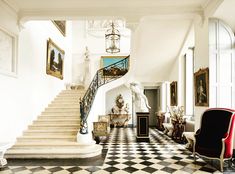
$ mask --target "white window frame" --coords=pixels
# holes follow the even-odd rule
[[[16,79],[18,72],[18,59],[17,61],[18,54],[17,56],[18,48],[18,39],[17,35],[14,34],[1,27],[0,26],[0,31],[6,36],[11,38],[12,39],[12,43],[11,48],[12,46],[11,55],[12,56],[6,57],[2,57],[3,59],[10,59],[11,63],[11,65],[9,65],[9,69],[11,70],[5,70],[0,68],[0,74],[12,77],[15,77]],[[4,60],[1,62],[0,60],[0,63],[4,64]],[[0,46],[1,48],[1,44],[5,45],[3,44],[5,43],[1,43],[0,42]]]

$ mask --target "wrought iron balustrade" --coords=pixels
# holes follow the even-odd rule
[[[84,96],[80,101],[80,108],[81,122],[80,133],[83,134],[87,134],[88,132],[87,119],[92,106],[93,102],[95,98],[96,93],[99,87],[110,82],[119,78],[123,76],[128,72],[129,66],[129,56],[127,56],[127,57],[117,62],[103,68],[99,69],[96,73],[87,90]]]

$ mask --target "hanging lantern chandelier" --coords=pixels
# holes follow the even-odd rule
[[[116,29],[115,29],[113,21],[111,24],[111,28],[110,28],[106,31],[105,36],[106,51],[107,53],[111,53],[111,54],[115,53],[119,53],[120,51],[120,32]]]

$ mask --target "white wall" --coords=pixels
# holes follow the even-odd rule
[[[0,26],[18,35],[19,40],[18,41],[18,73],[16,78],[0,74],[0,99],[1,97],[0,104],[1,108],[0,113],[1,117],[0,126],[0,141],[14,141],[17,136],[21,135],[22,131],[26,129],[29,124],[37,117],[57,94],[64,88],[64,84],[66,81],[70,81],[71,73],[71,55],[68,50],[69,50],[71,36],[64,38],[52,23],[51,21],[35,21],[27,22],[22,30],[18,33],[17,19],[12,16],[13,15],[0,6]],[[46,58],[47,40],[49,37],[60,47],[65,50],[64,75],[64,81],[48,75],[46,75]],[[69,24],[67,29],[70,30]]]
[[[88,130],[91,131],[93,130],[93,123],[94,121],[98,121],[98,116],[100,115],[104,115],[106,112],[106,93],[112,89],[120,86],[121,85],[125,84],[127,80],[128,72],[126,75],[121,78],[120,78],[100,87],[97,92],[95,98],[93,102],[93,104],[88,117]]]
[[[200,21],[195,22],[195,67],[194,72],[197,72],[200,68],[204,68],[209,67],[209,39],[208,24],[208,20],[207,18],[203,21],[198,22]],[[208,107],[201,107],[195,106],[194,112],[195,118],[195,131],[199,128],[202,114]]]
[[[175,65],[180,51],[183,44],[184,44],[184,40],[191,25],[191,20],[173,16],[169,17],[158,17],[146,17],[141,20],[138,27],[133,35],[134,38],[132,43],[131,60],[135,63],[131,66],[135,71],[134,75],[137,81],[144,82],[159,82],[170,81],[169,77],[171,72],[177,71],[174,66]],[[178,75],[174,73],[173,75]]]
[[[130,110],[129,114],[133,113],[132,112],[132,94],[130,89],[123,85],[112,89],[106,93],[106,114],[110,114],[111,112],[111,110],[116,104],[115,100],[120,93],[123,97],[125,103],[124,104],[124,108],[128,102],[129,108],[129,112]],[[129,123],[130,124],[132,124],[132,120],[130,118]]]

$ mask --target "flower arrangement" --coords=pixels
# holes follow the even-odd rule
[[[184,117],[183,119],[184,113],[184,107],[182,106],[175,106],[171,109],[169,109],[170,111],[170,115],[172,116],[170,116],[172,120],[178,122],[179,123],[183,123],[184,121]]]

